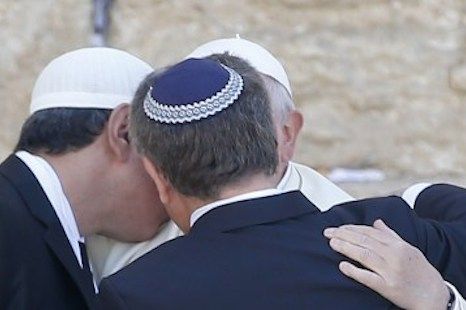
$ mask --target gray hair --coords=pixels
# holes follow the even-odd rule
[[[271,107],[274,118],[281,123],[276,125],[282,125],[286,121],[287,117],[291,111],[295,110],[295,106],[293,101],[290,95],[286,89],[282,84],[272,77],[264,74],[260,74],[261,78],[262,78],[271,103]]]

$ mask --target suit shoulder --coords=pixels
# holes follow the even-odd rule
[[[197,247],[188,236],[181,236],[162,245],[150,251],[116,273],[102,280],[101,284],[102,296],[101,301],[107,306],[115,303],[122,304],[119,300],[123,300],[125,304],[131,305],[131,308],[139,309],[150,308],[163,308],[167,306],[172,297],[161,295],[161,292],[168,292],[174,296],[176,292],[183,289],[179,282],[174,283],[173,279],[181,279],[185,278],[196,259],[197,253],[196,249]],[[152,298],[141,298],[137,297],[141,294],[141,288],[146,291],[150,291]]]
[[[15,188],[5,177],[0,174],[0,222],[5,222],[4,226],[8,224],[10,225],[26,214],[25,204],[22,198]]]
[[[413,211],[409,206],[402,198],[395,196],[390,196],[386,197],[379,197],[353,201],[341,204],[335,206],[324,214],[325,218],[329,225],[336,226],[347,224],[357,224],[372,225],[377,219],[381,219],[407,241],[413,244],[417,244],[418,240],[414,222],[415,215]]]
[[[34,240],[37,242],[42,242],[42,240],[37,233],[42,230],[43,225],[35,218],[21,195],[15,187],[0,173],[0,234],[1,246],[9,249],[9,254],[13,255],[12,249],[19,253],[23,253],[27,247],[17,247],[16,244],[25,244]]]
[[[325,213],[333,215],[347,216],[354,219],[364,220],[364,218],[373,214],[378,214],[382,216],[386,214],[404,214],[411,211],[406,202],[402,198],[395,196],[388,196],[386,197],[382,197],[370,198],[342,203],[335,206]]]
[[[187,255],[181,255],[191,249],[191,241],[189,236],[180,236],[161,245],[153,249],[140,257],[116,273],[106,278],[107,282],[109,280],[113,282],[116,287],[119,283],[124,282],[128,279],[139,273],[143,273],[148,270],[152,272],[158,272],[159,270],[163,270],[169,265],[174,265],[185,259]]]

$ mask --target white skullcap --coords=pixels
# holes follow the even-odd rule
[[[96,47],[79,49],[62,55],[50,62],[41,73],[36,81],[32,94],[30,110],[31,114],[37,111],[52,108],[64,107],[71,108],[90,108],[113,109],[120,104],[131,102],[139,84],[153,70],[151,66],[138,58],[118,49]]]
[[[209,56],[213,54],[219,54],[227,52],[229,54],[243,59],[247,61],[258,71],[273,78],[283,85],[291,96],[292,94],[291,87],[286,72],[281,64],[271,53],[261,46],[248,40],[242,39],[238,36],[235,38],[214,40],[200,46],[185,58],[201,58]]]

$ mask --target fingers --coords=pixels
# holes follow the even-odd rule
[[[386,231],[370,226],[362,225],[358,225],[346,224],[348,225],[343,225],[339,227],[334,230],[331,229],[330,233],[334,232],[337,234],[349,235],[349,231],[362,236],[366,236],[372,239],[376,240],[381,243],[386,244],[390,243],[393,239],[392,235]],[[356,242],[357,245],[361,242]]]
[[[375,244],[376,242],[380,244],[383,241],[380,241],[381,237],[377,236],[378,232],[374,229],[370,227],[351,225],[344,225],[337,228],[329,228],[324,230],[324,235],[329,238],[337,238],[365,247],[371,244]]]
[[[369,226],[357,225],[344,225],[337,228],[328,228],[324,230],[324,235],[328,238],[337,238],[345,241],[374,251],[380,255],[384,255],[388,254],[386,244],[389,238],[393,238],[386,232],[381,232],[374,228]]]
[[[373,227],[381,231],[383,231],[389,234],[395,238],[399,240],[402,239],[397,233],[388,226],[387,226],[383,220],[379,219],[378,219],[374,222]]]
[[[387,259],[393,256],[393,245],[399,243],[400,237],[380,220],[374,223],[374,227],[362,225],[344,225],[337,228],[329,228],[324,230],[324,235],[330,239],[330,247],[339,253],[346,256],[351,259],[360,263],[366,267],[381,275],[385,274],[384,270],[387,270]]]
[[[403,240],[398,234],[384,223],[382,219],[378,219],[374,222],[373,226],[363,225],[348,224],[344,225],[334,228],[328,228],[328,232],[332,233],[336,230],[340,230],[345,229],[353,231],[362,234],[364,234],[382,243],[387,244],[393,244],[394,241],[398,241]]]
[[[339,268],[342,273],[348,277],[366,286],[379,293],[380,293],[384,287],[384,279],[377,274],[371,271],[359,268],[348,262],[344,261],[339,264]]]
[[[383,258],[376,252],[368,248],[363,247],[346,241],[338,238],[332,238],[329,243],[331,248],[337,252],[351,259],[360,263],[364,266],[376,272],[381,269],[385,266],[385,262]]]

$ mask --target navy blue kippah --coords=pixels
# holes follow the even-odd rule
[[[194,102],[203,101],[219,91],[227,84],[229,77],[228,71],[221,67],[218,62],[207,59],[188,59],[178,64],[177,64],[162,74],[153,85],[151,95],[153,99],[162,104],[173,106],[184,104],[189,104]]]
[[[171,67],[155,79],[148,92],[144,102],[144,110],[147,116],[155,121],[162,123],[175,124],[191,122],[207,118],[225,109],[229,106],[234,103],[241,93],[243,86],[243,79],[236,71],[213,60],[207,59],[188,59]]]

